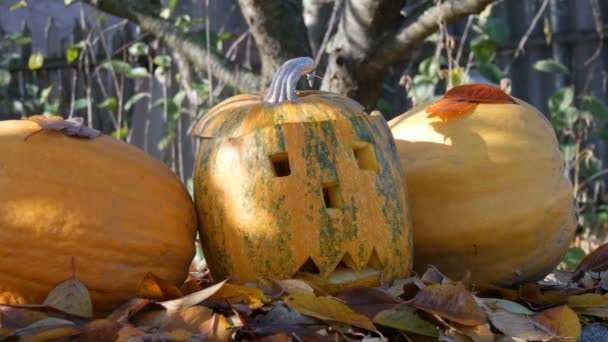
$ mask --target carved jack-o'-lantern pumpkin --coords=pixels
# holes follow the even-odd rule
[[[405,182],[392,136],[382,115],[367,115],[361,105],[344,96],[320,91],[295,92],[295,85],[302,75],[312,72],[315,63],[309,58],[298,58],[286,62],[276,73],[265,98],[259,95],[240,95],[229,98],[216,106],[197,123],[193,133],[201,139],[196,163],[194,181],[195,201],[200,221],[199,227],[205,257],[216,280],[229,277],[236,282],[263,281],[295,277],[303,277],[321,284],[331,291],[346,285],[373,285],[407,275],[411,267],[411,232]]]

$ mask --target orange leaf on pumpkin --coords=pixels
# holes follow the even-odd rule
[[[506,103],[516,103],[510,96],[498,88],[484,84],[471,84],[458,86],[451,89],[444,96],[427,107],[425,112],[429,113],[428,118],[439,117],[442,121],[451,117],[466,114],[470,112],[480,103],[491,103],[495,104]]]

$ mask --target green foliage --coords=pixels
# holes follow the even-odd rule
[[[571,269],[572,270],[576,268],[585,257],[586,255],[585,251],[578,247],[572,247],[568,249],[567,253],[562,262],[564,267],[567,269]]]

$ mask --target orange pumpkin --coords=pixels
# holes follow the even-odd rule
[[[411,234],[405,183],[391,134],[383,117],[379,115],[368,116],[361,105],[346,97],[326,92],[310,91],[295,92],[295,84],[303,74],[312,71],[315,63],[309,58],[299,58],[287,62],[276,72],[267,95],[239,95],[228,99],[217,105],[197,123],[193,133],[201,138],[195,169],[194,184],[195,198],[204,253],[214,279],[219,280],[229,277],[236,282],[268,281],[301,276],[333,291],[348,285],[375,285],[408,275],[411,265]]]
[[[485,85],[467,85],[451,89],[443,98],[433,104],[417,107],[389,122],[407,179],[411,203],[414,235],[415,269],[422,273],[430,263],[454,278],[463,277],[468,269],[474,281],[509,285],[539,279],[554,269],[562,259],[572,239],[576,227],[572,186],[564,171],[564,163],[553,128],[541,113],[523,101],[513,98],[496,88]]]
[[[74,138],[55,131],[46,131],[30,136],[41,128],[38,124],[29,120],[0,121],[0,242],[0,303],[41,303],[54,286],[72,276],[71,259],[76,263],[76,277],[86,285],[92,297],[94,311],[99,314],[106,313],[123,302],[135,296],[138,283],[148,271],[178,286],[185,279],[194,251],[196,216],[192,201],[180,179],[167,167],[135,147],[105,136],[92,139]]]

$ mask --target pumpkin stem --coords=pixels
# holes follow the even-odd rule
[[[297,99],[296,92],[296,85],[299,79],[304,75],[312,73],[315,68],[315,64],[313,59],[309,57],[299,57],[287,61],[279,68],[273,76],[268,92],[264,100],[265,102],[276,103],[280,103],[286,101],[293,101]]]

